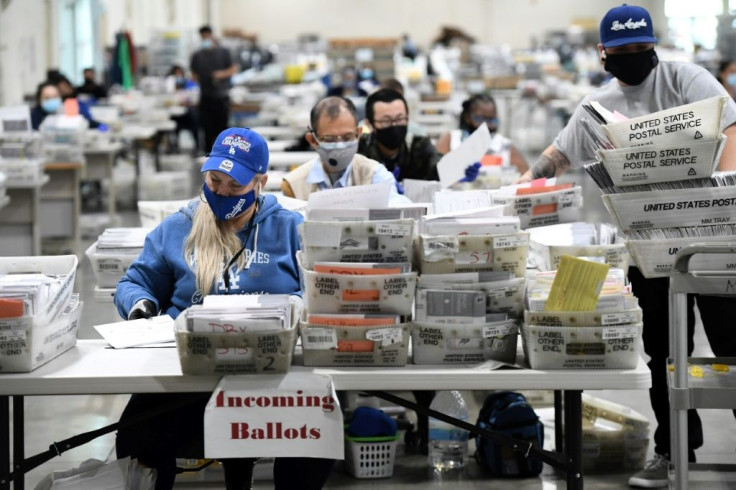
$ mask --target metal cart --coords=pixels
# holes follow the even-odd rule
[[[720,358],[687,358],[687,293],[736,296],[736,272],[722,263],[722,270],[695,271],[690,269],[690,261],[694,255],[734,254],[732,260],[736,263],[736,243],[710,243],[689,245],[679,250],[670,278],[670,322],[669,326],[670,342],[670,358],[668,362],[668,378],[670,405],[671,460],[674,466],[674,488],[684,490],[688,488],[689,470],[718,469],[734,470],[734,465],[700,465],[688,463],[688,427],[687,410],[696,408],[723,409],[736,408],[736,357]],[[709,368],[705,369],[702,377],[688,376],[688,363],[695,365],[724,365],[728,371],[718,372]],[[723,321],[735,321],[729,318]]]

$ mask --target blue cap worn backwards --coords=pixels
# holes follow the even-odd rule
[[[608,11],[601,22],[600,27],[600,36],[601,42],[604,48],[639,43],[656,43],[658,39],[654,37],[652,22],[650,14],[647,10],[641,7],[624,4]]]
[[[242,185],[246,185],[253,179],[256,174],[265,174],[268,169],[269,153],[267,144],[263,137],[248,128],[240,128],[234,127],[222,131],[217,137],[214,143],[210,154],[202,167],[200,172],[213,171],[219,171],[228,175]]]

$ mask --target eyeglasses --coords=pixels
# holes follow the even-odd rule
[[[325,143],[352,142],[358,138],[358,131],[354,132],[346,133],[342,135],[324,135],[318,136],[313,130],[312,133],[319,143]]]
[[[388,118],[374,121],[374,126],[377,128],[384,128],[392,126],[403,126],[408,124],[408,116],[400,116],[394,119]]]
[[[498,126],[499,121],[498,117],[488,118],[478,115],[472,115],[471,117],[474,122],[479,125],[485,122],[487,126]]]

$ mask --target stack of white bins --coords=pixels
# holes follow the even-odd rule
[[[519,318],[522,313],[525,273],[528,251],[528,233],[521,231],[518,217],[492,216],[499,213],[499,208],[488,208],[487,215],[480,209],[473,217],[427,216],[421,221],[421,233],[416,241],[417,262],[421,273],[416,296],[416,317],[412,329],[413,361],[417,364],[431,364],[474,363],[492,360],[514,364],[516,357]]]
[[[407,361],[409,338],[408,322],[411,318],[416,282],[416,273],[411,271],[411,259],[414,221],[410,219],[395,219],[332,221],[314,221],[310,219],[301,225],[302,247],[299,258],[306,311],[306,315],[300,327],[305,365],[314,366],[404,366]]]
[[[99,236],[97,241],[87,249],[86,254],[92,265],[92,269],[97,283],[95,289],[95,298],[102,301],[110,301],[118,282],[132,262],[136,259],[142,250],[147,233],[151,230],[147,228],[108,228]]]
[[[0,330],[3,341],[0,351],[0,372],[28,372],[58,356],[76,344],[78,325],[82,304],[73,292],[77,261],[76,255],[60,256],[0,257],[0,319]]]
[[[715,172],[726,139],[720,132],[721,113],[728,97],[718,96],[674,108],[602,126],[615,149],[598,150],[599,161],[584,166],[604,193],[604,203],[624,234],[633,261],[647,278],[666,277],[670,274],[677,251],[684,246],[695,243],[736,242],[736,178],[732,172]],[[701,270],[719,270],[736,265],[724,263],[723,257],[695,258],[691,267]]]

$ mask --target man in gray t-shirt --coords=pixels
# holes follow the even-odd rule
[[[202,26],[199,31],[202,42],[201,48],[192,55],[190,65],[193,78],[197,81],[200,87],[199,118],[200,124],[204,132],[203,151],[209,151],[219,133],[229,127],[229,90],[231,86],[230,78],[237,72],[237,65],[233,63],[230,52],[225,48],[218,45],[209,26]]]
[[[601,41],[598,48],[604,66],[615,78],[586,97],[582,102],[597,101],[608,110],[617,111],[628,117],[635,117],[727,93],[711,74],[702,68],[689,63],[659,61],[654,50],[655,39],[650,14],[641,7],[623,5],[610,10],[600,24]],[[655,456],[644,469],[630,478],[628,485],[649,488],[666,487],[668,483],[668,464],[670,457],[669,400],[666,376],[666,361],[669,354],[668,278],[645,279],[638,268],[632,266],[627,276],[643,311],[643,337],[644,349],[651,359],[648,364],[652,374],[651,403],[658,423],[654,434]],[[571,166],[578,167],[595,159],[594,149],[580,121],[588,115],[580,104],[566,126],[520,181],[528,181],[534,178],[560,176]],[[732,298],[695,295],[688,295],[688,329],[691,354],[695,318],[693,310],[695,297],[709,342],[716,356],[736,356],[736,345],[729,319],[736,317],[736,300]],[[736,170],[736,104],[730,99],[722,115],[721,130],[728,138],[719,163],[720,170]],[[695,459],[694,450],[703,445],[702,425],[694,409],[688,412],[688,452],[691,460]]]

